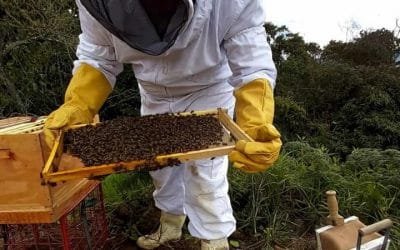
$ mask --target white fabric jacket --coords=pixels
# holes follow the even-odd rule
[[[131,64],[138,82],[141,96],[141,115],[158,113],[213,109],[218,107],[227,108],[232,116],[235,103],[232,90],[258,78],[266,78],[274,88],[276,72],[264,28],[264,14],[260,0],[197,0],[194,6],[192,0],[187,0],[189,18],[172,46],[159,56],[152,56],[131,48],[124,42],[112,34],[90,15],[78,0],[82,32],[77,50],[78,59],[75,63],[75,69],[82,63],[87,63],[102,71],[114,87],[116,76],[121,72],[123,63]],[[185,163],[186,167],[166,168],[150,173],[155,185],[154,197],[156,206],[163,211],[173,214],[187,214],[190,220],[188,228],[192,236],[207,240],[227,238],[235,229],[236,225],[228,193],[228,160],[225,156]]]
[[[268,79],[273,88],[275,84],[276,70],[272,58],[271,50],[267,42],[266,35],[263,25],[265,18],[264,11],[261,5],[261,0],[197,0],[194,6],[191,0],[186,0],[189,7],[189,19],[181,31],[172,47],[159,56],[148,55],[132,48],[105,29],[100,23],[93,18],[81,3],[77,0],[82,32],[79,38],[77,53],[78,60],[74,62],[75,69],[82,63],[90,64],[104,73],[113,87],[117,76],[122,70],[122,63],[131,63],[142,93],[167,97],[182,96],[211,87],[213,93],[240,87],[246,83],[257,78],[264,78]]]

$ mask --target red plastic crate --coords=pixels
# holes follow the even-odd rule
[[[61,217],[56,223],[44,224],[14,224],[0,225],[0,238],[3,237],[4,249],[8,250],[15,249],[44,249],[62,249],[67,250],[74,249],[105,249],[108,236],[108,229],[102,193],[100,184],[94,190],[71,211]]]

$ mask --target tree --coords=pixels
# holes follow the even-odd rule
[[[62,96],[71,73],[72,64],[79,28],[75,4],[72,0],[53,1],[49,2],[44,0],[32,1],[26,1],[18,0],[14,1],[0,0],[0,50],[0,87],[5,90],[0,97],[0,116],[8,116],[14,113],[33,114],[39,115],[48,113],[62,102]]]
[[[354,39],[354,41],[347,43],[332,41],[327,45],[322,54],[322,60],[331,60],[340,61],[356,65],[378,66],[379,65],[393,65],[395,53],[400,49],[400,39],[395,37],[394,33],[385,29],[381,29],[373,31],[361,31],[359,38]]]
[[[5,91],[0,93],[0,117],[21,114],[46,115],[63,103],[63,96],[71,76],[76,47],[80,30],[76,3],[72,0],[48,1],[44,0],[32,1],[17,0],[13,1],[5,0],[0,0],[0,88]],[[140,104],[140,99],[132,70],[128,70],[118,78],[118,83],[110,98],[104,106],[100,116],[110,118],[120,115],[137,115]]]
[[[301,36],[297,33],[291,33],[286,26],[276,26],[271,23],[267,23],[264,25],[267,35],[267,39],[270,44],[272,49],[274,62],[279,66],[286,60],[292,57],[303,60],[305,62],[313,57],[318,58],[320,51],[320,46],[314,43],[307,44]]]
[[[394,37],[392,33],[385,30],[369,31],[362,31],[359,37],[351,42],[332,41],[321,51],[317,45],[304,43],[302,38],[284,29],[285,35],[278,35],[276,31],[271,45],[276,54],[280,53],[276,94],[276,124],[282,131],[286,140],[296,139],[298,136],[308,138],[311,143],[325,145],[331,150],[344,157],[355,147],[397,148],[400,143],[400,127],[397,122],[400,118],[400,105],[397,100],[400,95],[400,72],[393,67],[393,58],[398,42]],[[279,30],[269,25],[269,30]]]

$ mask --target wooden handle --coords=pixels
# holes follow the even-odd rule
[[[335,226],[343,225],[344,223],[344,218],[337,212],[339,211],[338,204],[336,197],[336,192],[331,190],[330,190],[326,192],[328,209],[329,209],[329,214],[328,218],[331,224]]]
[[[391,228],[393,226],[393,222],[389,219],[385,219],[378,222],[362,228],[360,229],[359,230],[359,234],[362,236],[364,236],[377,232],[387,229]]]
[[[336,192],[331,190],[326,192],[327,198],[327,202],[330,216],[333,217],[337,217],[339,215],[338,212],[338,203],[336,197]]]

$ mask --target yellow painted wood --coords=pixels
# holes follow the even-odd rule
[[[48,173],[43,176],[47,181],[54,182],[83,178],[92,178],[98,176],[108,175],[108,174],[125,172],[138,169],[144,164],[146,164],[146,160],[137,160],[139,161],[124,162],[100,165],[101,166],[83,167],[73,168],[69,170],[56,172],[57,173]],[[160,156],[156,157],[155,162],[156,162],[162,165],[167,163],[169,159],[176,159],[182,162],[193,160],[203,159],[208,158],[225,155],[234,149],[235,145],[229,145],[227,146],[219,147],[183,153]]]
[[[61,133],[60,136],[57,137],[55,141],[52,149],[44,167],[42,171],[42,175],[44,176],[53,168],[56,163],[56,159],[59,154],[60,156],[60,151],[62,151],[62,147],[63,133]],[[57,165],[58,167],[58,164]]]

